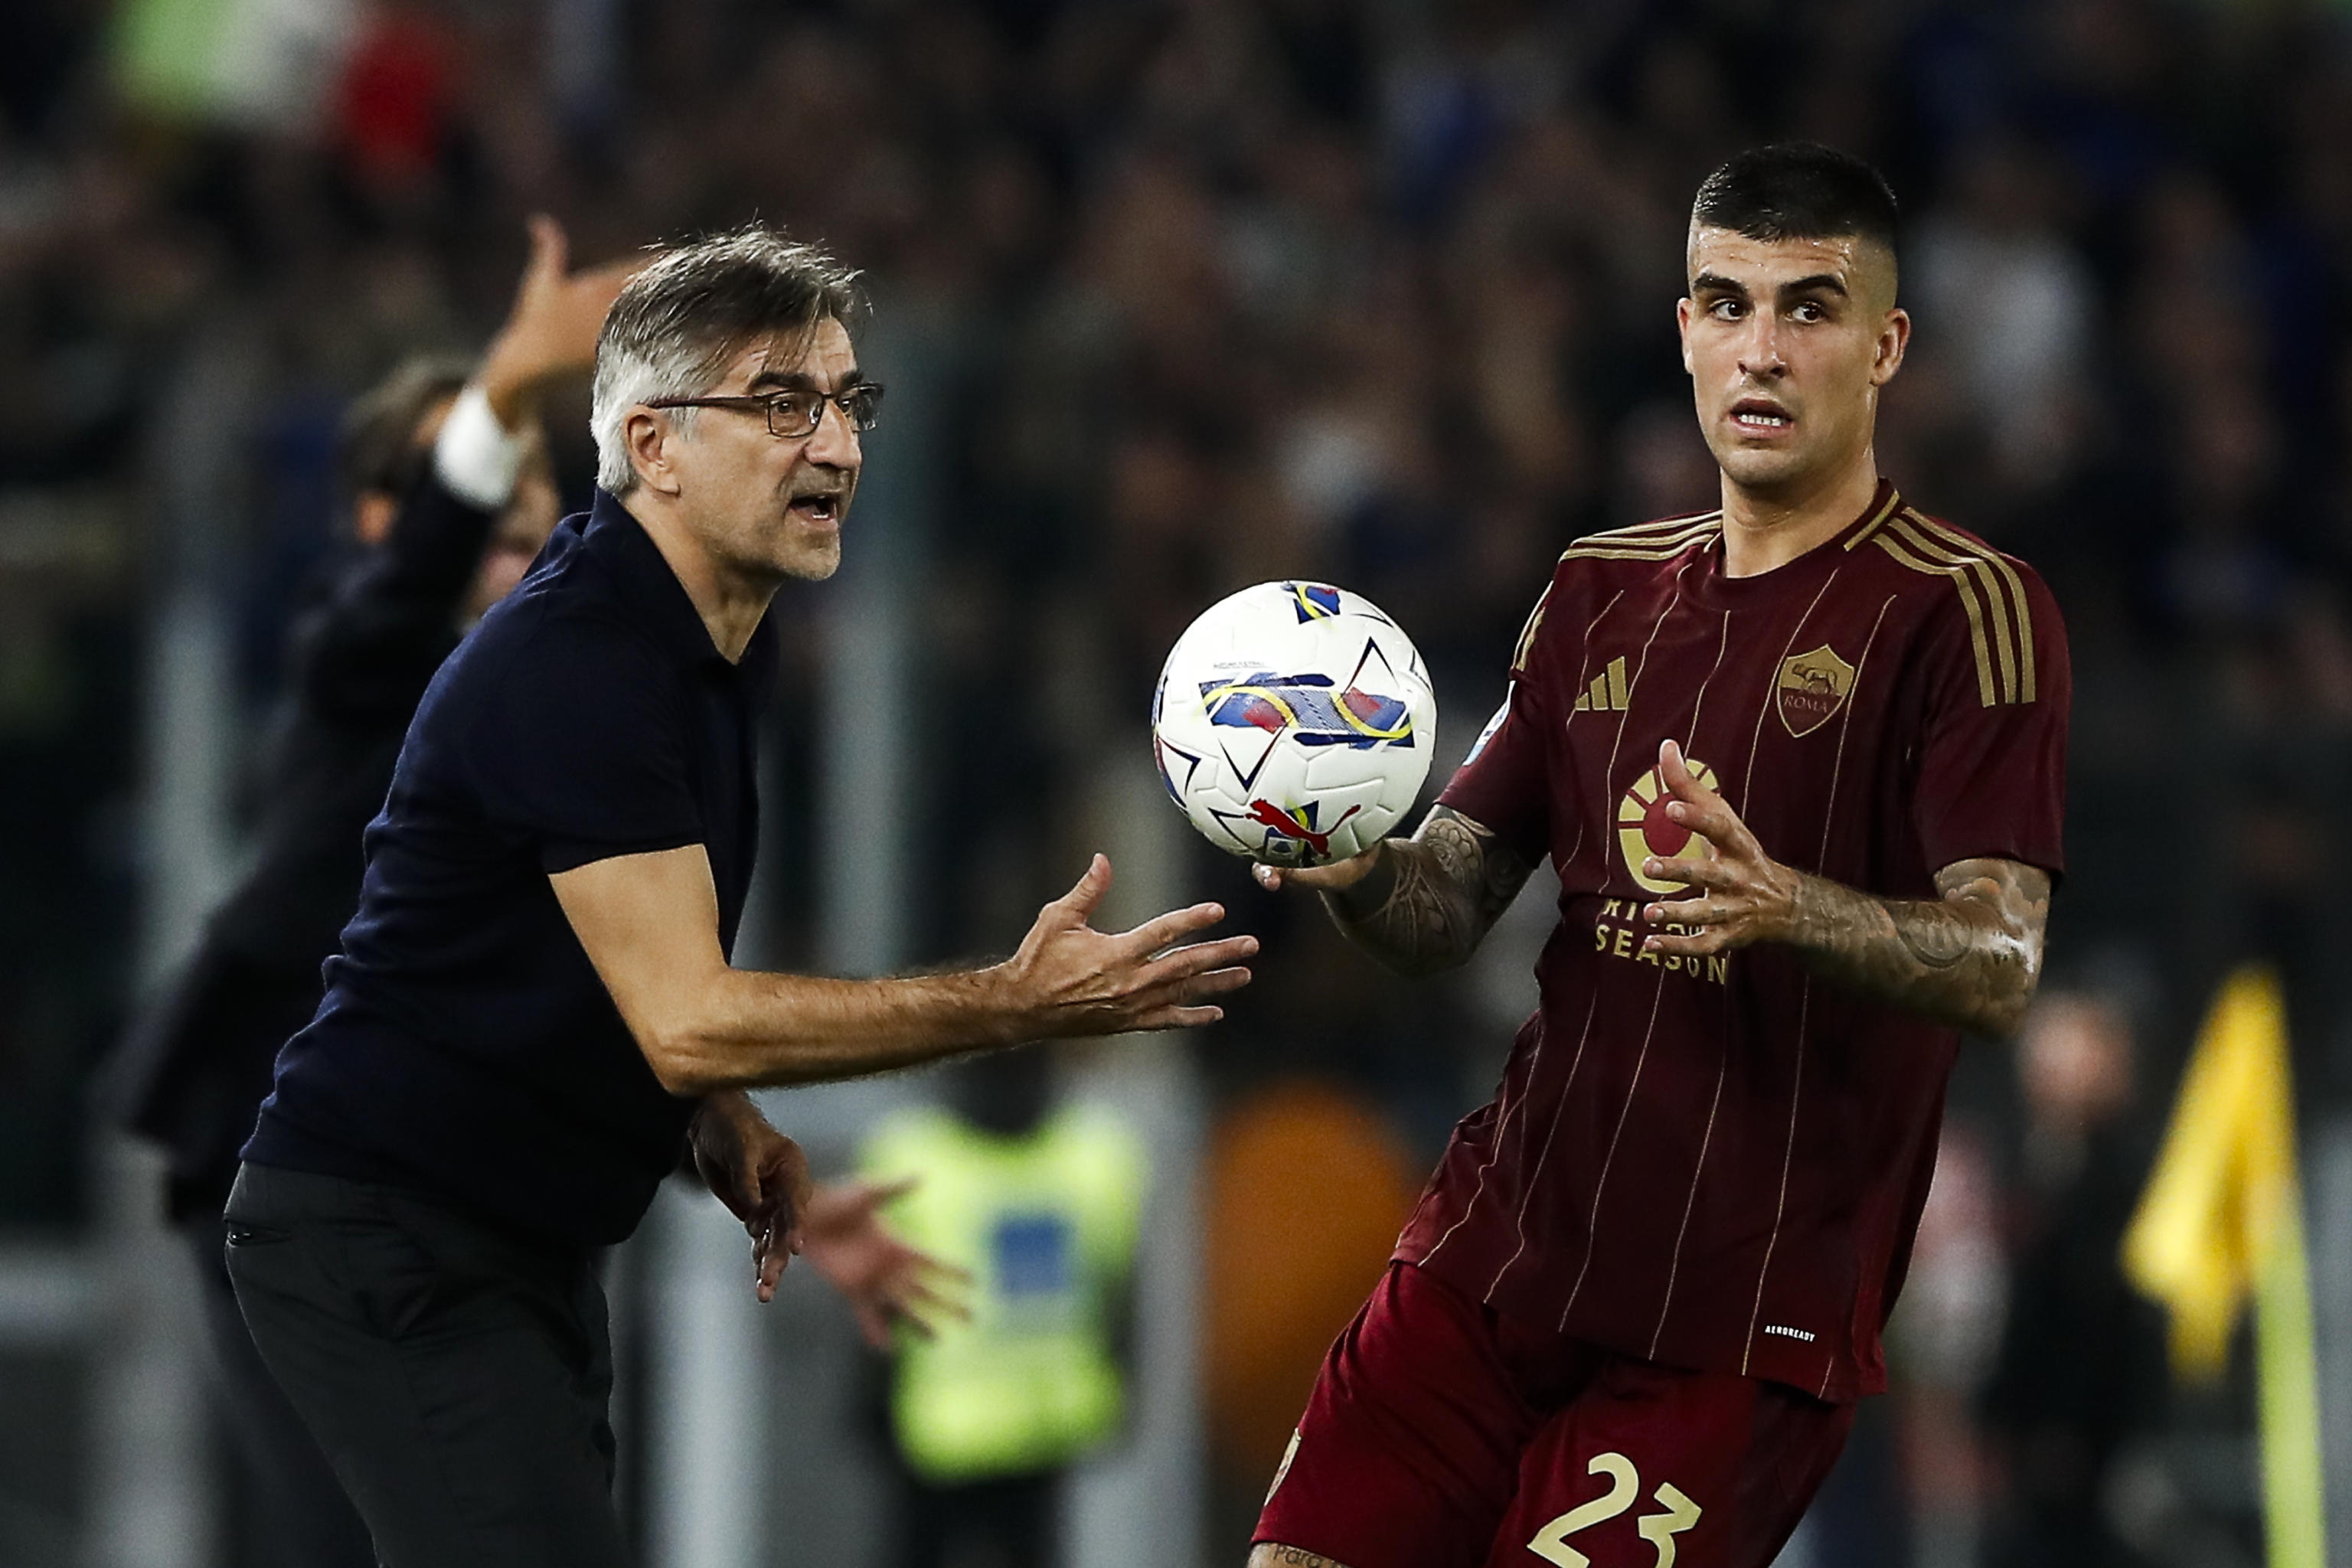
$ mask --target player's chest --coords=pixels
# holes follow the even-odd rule
[[[1644,856],[1699,852],[1664,814],[1669,795],[1657,766],[1660,742],[1672,739],[1683,748],[1697,780],[1722,794],[1767,845],[1783,845],[1792,863],[1819,864],[1831,832],[1897,788],[1913,742],[1901,719],[1909,617],[1897,599],[1853,595],[1791,595],[1762,604],[1709,605],[1681,593],[1617,594],[1580,618],[1581,636],[1552,638],[1546,679],[1553,694],[1550,771],[1573,795],[1574,845],[1582,858],[1630,876]]]

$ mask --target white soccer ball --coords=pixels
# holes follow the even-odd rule
[[[1155,759],[1171,797],[1202,836],[1228,852],[1276,866],[1313,866],[1357,855],[1386,835],[1412,805],[1429,770],[1437,723],[1433,689],[1422,658],[1396,623],[1360,595],[1318,582],[1271,582],[1243,590],[1209,607],[1180,637],[1166,660],[1152,703]]]

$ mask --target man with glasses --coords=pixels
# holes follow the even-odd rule
[[[763,1291],[799,1246],[807,1177],[797,1150],[766,1126],[742,1089],[856,1076],[1038,1037],[1202,1025],[1220,1016],[1211,998],[1245,983],[1253,938],[1186,943],[1223,912],[1202,904],[1110,935],[1087,924],[1110,878],[1099,856],[1071,892],[1045,908],[1013,958],[977,971],[864,982],[745,973],[728,963],[752,870],[755,721],[772,683],[777,638],[767,607],[782,582],[832,574],[880,392],[858,369],[848,332],[855,276],[814,249],[755,227],[664,253],[622,289],[598,340],[593,415],[601,466],[594,507],[560,527],[530,577],[477,628],[436,677],[406,739],[383,811],[368,830],[365,885],[315,1019],[287,1045],[228,1207],[230,1271],[257,1345],[332,1460],[388,1568],[596,1568],[629,1561],[611,1498],[610,1354],[594,1252],[628,1236],[688,1146],[747,1220]]]

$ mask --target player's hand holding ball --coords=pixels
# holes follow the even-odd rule
[[[1253,879],[1264,889],[1276,892],[1290,881],[1311,890],[1332,893],[1346,889],[1370,873],[1380,860],[1381,846],[1377,844],[1358,856],[1322,866],[1283,868],[1262,863],[1252,867]]]
[[[1261,886],[1279,888],[1286,874],[1321,889],[1345,887],[1370,870],[1378,844],[1413,805],[1429,770],[1436,721],[1435,696],[1421,657],[1398,625],[1364,597],[1324,584],[1277,581],[1245,589],[1211,606],[1178,639],[1164,666],[1152,706],[1155,759],[1171,798],[1205,838],[1231,853],[1255,860]]]

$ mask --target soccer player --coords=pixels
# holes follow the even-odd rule
[[[1933,1168],[1944,1092],[1961,1032],[2007,1033],[2034,991],[2060,839],[2070,668],[2057,609],[2031,569],[1909,505],[1876,471],[1872,436],[1880,391],[1901,367],[1911,323],[1896,302],[1895,202],[1868,165],[1814,145],[1775,145],[1736,156],[1700,186],[1689,226],[1680,337],[1703,433],[1721,469],[1721,509],[1586,537],[1567,551],[1514,650],[1507,701],[1414,837],[1328,868],[1257,875],[1319,889],[1345,932],[1391,967],[1424,973],[1465,959],[1545,854],[1559,873],[1559,921],[1538,963],[1541,1004],[1518,1037],[1496,1100],[1460,1123],[1379,1286],[1329,1352],[1255,1533],[1252,1568],[1452,1568],[1548,1563],[1565,1568],[1766,1568],[1840,1453],[1859,1397],[1885,1386],[1881,1342]]]
[[[863,982],[752,973],[728,962],[751,878],[757,818],[754,723],[773,677],[778,635],[767,611],[781,584],[834,572],[881,390],[860,372],[847,330],[855,277],[820,252],[756,228],[667,251],[622,287],[597,339],[593,403],[600,484],[591,512],[559,526],[528,578],[486,616],[434,678],[403,743],[383,808],[367,830],[364,882],[313,1020],[286,1045],[226,1206],[228,1273],[254,1342],[359,1509],[383,1568],[621,1568],[630,1556],[613,1501],[612,1363],[595,1251],[631,1234],[685,1149],[753,1227],[763,1292],[811,1220],[804,1163],[741,1093],[746,1087],[837,1079],[1034,1038],[1200,1025],[1219,1016],[1211,999],[1245,982],[1254,938],[1184,942],[1223,913],[1200,904],[1113,935],[1087,924],[1110,878],[1098,857],[1071,893],[1046,907],[1013,958],[979,971]]]

